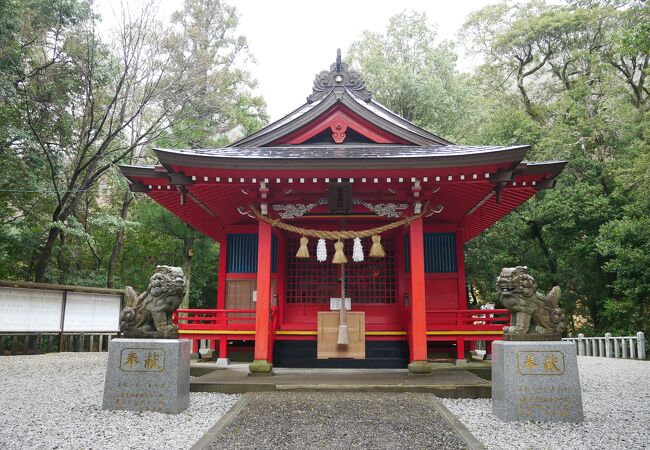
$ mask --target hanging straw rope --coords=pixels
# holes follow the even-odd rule
[[[308,229],[294,226],[283,222],[279,219],[272,219],[261,214],[257,208],[253,205],[249,205],[251,211],[255,217],[268,223],[272,226],[287,231],[305,236],[322,239],[335,240],[360,238],[364,238],[380,234],[407,224],[425,215],[428,211],[428,202],[423,205],[422,212],[405,218],[395,222],[390,223],[377,227],[369,229],[356,231],[332,231]]]

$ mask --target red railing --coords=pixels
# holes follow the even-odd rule
[[[427,310],[427,331],[501,331],[510,321],[510,313],[505,309],[498,309],[482,310]],[[172,322],[178,325],[181,330],[223,330],[244,331],[255,330],[255,309],[180,309],[172,314]],[[272,307],[270,321],[271,336],[278,328],[278,318],[277,307]],[[406,323],[410,317],[407,312]]]
[[[461,331],[499,331],[505,326],[510,324],[510,312],[506,309],[479,309],[477,310],[427,310],[427,331],[434,331],[456,330]]]
[[[255,309],[179,309],[172,314],[172,323],[178,325],[180,330],[255,330]]]

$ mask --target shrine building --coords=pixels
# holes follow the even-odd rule
[[[249,345],[255,350],[251,371],[265,373],[276,367],[311,367],[408,368],[413,372],[430,372],[429,352],[447,347],[461,364],[472,342],[499,340],[509,319],[506,310],[468,310],[463,246],[541,190],[553,187],[566,162],[524,162],[530,145],[460,146],[408,122],[373,99],[360,74],[339,60],[317,75],[306,103],[281,119],[227,147],[210,149],[155,149],[159,166],[120,166],[134,192],[144,192],[182,220],[219,243],[218,292],[214,309],[177,311],[175,319],[183,336],[192,339],[197,352],[199,340],[209,340],[222,358],[231,350]]]

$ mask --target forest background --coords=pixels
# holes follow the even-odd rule
[[[537,0],[519,4],[497,3],[469,14],[456,42],[437,40],[435,28],[423,13],[404,12],[391,18],[383,32],[364,32],[345,54],[350,64],[362,72],[373,97],[402,116],[435,133],[461,144],[490,145],[531,144],[530,160],[565,160],[569,162],[555,189],[544,191],[466,246],[468,301],[474,305],[496,300],[495,277],[504,266],[528,265],[542,290],[561,285],[571,333],[627,335],[650,330],[650,40],[650,8],[644,1],[572,0],[556,5]],[[185,0],[184,7],[164,23],[157,20],[155,3],[147,3],[135,13],[124,7],[119,13],[119,26],[109,37],[97,31],[101,19],[87,0],[0,0],[0,278],[120,288],[129,285],[142,289],[157,264],[181,265],[191,281],[187,301],[192,308],[215,307],[219,245],[192,229],[142,194],[132,194],[116,165],[154,163],[152,147],[221,147],[268,124],[264,98],[254,95],[255,81],[245,68],[251,57],[245,37],[238,34],[236,9],[219,0]],[[482,62],[469,73],[461,72],[456,65],[460,45]]]

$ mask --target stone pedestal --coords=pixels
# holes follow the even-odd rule
[[[426,361],[412,361],[408,366],[409,375],[429,375],[432,371],[432,366]]]
[[[167,413],[180,413],[189,406],[191,340],[181,339],[120,339],[110,341],[103,400],[103,409],[143,411],[155,411]]]
[[[569,342],[555,341],[495,341],[492,346],[492,409],[494,414],[502,420],[579,422],[583,420],[583,411],[575,345]]]
[[[216,366],[220,368],[227,368],[229,365],[229,358],[218,358],[216,362]]]

